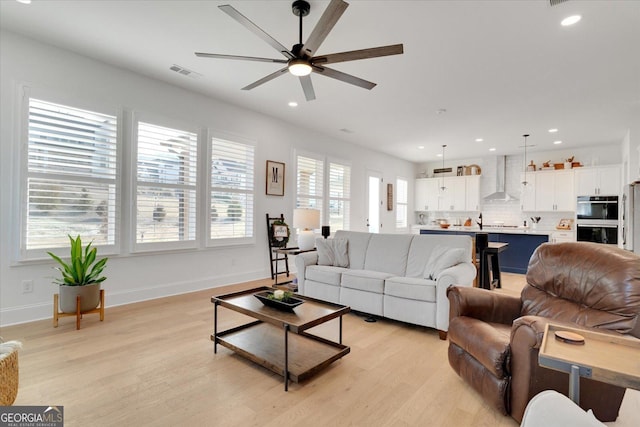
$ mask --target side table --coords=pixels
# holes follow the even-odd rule
[[[539,352],[538,361],[540,366],[569,373],[569,397],[578,405],[580,400],[579,382],[580,377],[590,378],[595,380],[633,389],[640,390],[640,340],[612,334],[603,333],[551,324],[547,324]],[[555,331],[568,331],[584,336],[584,345],[577,345],[560,341],[555,338]]]
[[[291,247],[289,248],[273,248],[272,251],[278,254],[282,254],[286,256],[293,255],[298,255],[302,253],[309,252],[313,252],[317,250],[314,248],[310,250],[302,250],[298,247]],[[278,283],[278,275],[281,274],[278,270],[278,263],[276,263],[275,270],[275,281],[273,286],[283,285],[292,283],[292,279],[287,281]]]

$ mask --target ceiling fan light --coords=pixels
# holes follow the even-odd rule
[[[312,71],[312,67],[307,61],[300,59],[294,59],[289,62],[288,68],[289,72],[295,76],[305,76],[309,75]]]

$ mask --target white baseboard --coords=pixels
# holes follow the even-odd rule
[[[115,292],[110,292],[109,285],[105,286],[105,307],[107,308],[193,292],[244,282],[262,279],[270,276],[263,271],[241,272],[243,273],[187,281],[163,284],[151,287],[138,288]],[[46,319],[52,319],[53,313],[53,297],[50,302],[12,307],[0,310],[0,327],[26,323]]]

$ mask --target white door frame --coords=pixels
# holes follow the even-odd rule
[[[365,211],[367,216],[367,222],[366,224],[369,232],[374,233],[380,233],[382,228],[382,186],[383,180],[382,173],[374,170],[367,170],[367,176],[366,180],[367,186]],[[377,189],[372,187],[372,183],[377,184]]]

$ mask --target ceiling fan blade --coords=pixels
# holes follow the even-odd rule
[[[332,78],[354,85],[370,90],[374,88],[377,84],[336,70],[324,67],[313,65],[313,71],[319,74]]]
[[[365,49],[343,52],[318,56],[311,58],[311,63],[321,65],[356,60],[373,58],[392,55],[401,54],[403,53],[403,44],[398,44],[394,45],[391,45]]]
[[[299,79],[303,90],[305,95],[306,101],[311,101],[316,99],[315,94],[310,76],[308,75],[306,76],[300,76]]]
[[[260,79],[253,83],[249,85],[242,88],[242,90],[250,90],[267,82],[272,80],[281,75],[287,72],[289,68],[285,67],[281,69]]]
[[[276,59],[256,57],[219,54],[196,52],[195,51],[195,55],[199,57],[210,58],[225,59],[242,60],[262,62],[281,63],[285,64],[289,61],[282,59]]]
[[[349,5],[342,0],[332,0],[327,7],[300,52],[305,56],[310,58],[314,53],[317,50]]]
[[[270,45],[280,52],[286,57],[290,59],[295,57],[292,52],[276,40],[255,24],[230,5],[221,5],[217,7],[248,29]]]

